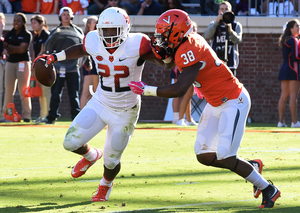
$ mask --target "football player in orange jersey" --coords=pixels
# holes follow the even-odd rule
[[[198,125],[197,136],[194,148],[197,159],[200,163],[209,166],[229,169],[253,184],[256,199],[262,191],[263,196],[262,203],[258,208],[272,208],[275,202],[280,195],[280,191],[261,176],[262,165],[262,161],[259,159],[248,162],[236,156],[244,133],[246,121],[251,103],[250,97],[247,91],[230,70],[217,56],[203,37],[193,31],[190,18],[186,12],[176,9],[172,9],[167,11],[160,16],[156,23],[156,30],[152,40],[152,47],[154,54],[165,62],[172,63],[177,66],[181,73],[176,83],[169,85],[160,87],[150,86],[141,81],[137,82],[132,81],[129,85],[132,91],[137,94],[151,96],[156,96],[170,98],[183,96],[193,83],[204,96],[208,103],[203,112]]]

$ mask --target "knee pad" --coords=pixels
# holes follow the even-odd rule
[[[231,144],[230,140],[229,140],[225,138],[219,138],[219,143],[222,139],[222,144],[219,144],[217,150],[217,159],[220,160],[224,159],[229,153],[229,149]]]
[[[83,145],[77,145],[73,139],[72,137],[68,137],[66,136],[63,142],[63,146],[65,150],[69,151],[73,151],[76,150],[82,146]]]
[[[112,170],[119,164],[120,160],[120,158],[108,157],[108,158],[104,156],[104,164],[106,168]]]
[[[69,151],[73,151],[76,150],[85,144],[88,140],[86,136],[88,135],[88,130],[95,122],[97,118],[97,114],[94,110],[89,108],[84,108],[78,115],[74,120],[68,130],[65,136],[63,144],[65,150]]]

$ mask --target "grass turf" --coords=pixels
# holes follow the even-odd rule
[[[30,125],[23,123],[13,123],[0,126],[2,153],[0,157],[2,164],[0,171],[0,212],[136,212],[262,212],[257,207],[261,202],[261,198],[254,199],[252,193],[252,185],[230,171],[201,165],[196,160],[193,148],[196,137],[196,127],[179,128],[175,125],[167,123],[138,123],[137,128],[131,140],[122,157],[122,168],[114,182],[114,187],[108,202],[102,202],[90,203],[92,194],[97,188],[103,172],[102,159],[89,169],[85,175],[77,179],[72,178],[70,174],[72,166],[76,164],[81,157],[63,149],[62,142],[70,122],[65,121],[52,125]],[[262,158],[265,165],[262,175],[267,179],[271,179],[282,192],[282,197],[278,199],[273,209],[264,209],[263,212],[300,212],[299,197],[300,188],[299,143],[299,133],[297,129],[285,128],[276,128],[271,125],[249,124],[238,154],[242,158],[247,159]],[[94,147],[103,148],[106,130],[104,130],[89,142]]]

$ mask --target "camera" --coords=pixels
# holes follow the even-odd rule
[[[224,11],[222,18],[223,22],[227,24],[231,23],[235,20],[235,16],[233,12],[227,11],[225,13]]]

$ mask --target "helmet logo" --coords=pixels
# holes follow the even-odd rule
[[[163,21],[164,21],[168,24],[170,24],[170,16],[168,16],[166,20],[164,17]]]

